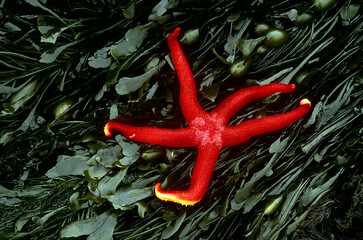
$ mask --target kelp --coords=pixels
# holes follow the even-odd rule
[[[57,238],[120,239],[282,239],[330,238],[331,234],[340,239],[361,238],[362,200],[362,136],[363,130],[362,15],[360,1],[332,1],[328,4],[317,1],[251,1],[241,4],[237,1],[182,1],[166,0],[154,1],[138,0],[121,2],[112,0],[76,1],[27,0],[23,1],[3,1],[0,7],[3,25],[0,31],[0,83],[1,103],[0,126],[0,217],[0,239],[53,239]],[[157,199],[152,189],[157,181],[173,189],[187,189],[197,150],[190,148],[175,149],[133,142],[120,135],[108,140],[103,133],[105,122],[113,119],[133,125],[175,128],[186,127],[178,102],[179,87],[165,38],[176,27],[181,27],[183,33],[193,33],[191,41],[188,36],[181,42],[196,79],[200,103],[204,109],[211,110],[227,96],[243,87],[274,82],[295,83],[297,87],[294,93],[276,96],[248,105],[231,120],[232,125],[254,117],[276,114],[293,109],[302,97],[311,99],[312,109],[308,116],[283,130],[251,139],[243,145],[222,149],[208,191],[200,203],[187,207]],[[271,44],[268,33],[275,29],[288,35],[282,42]],[[229,69],[241,63],[248,63],[240,75]]]

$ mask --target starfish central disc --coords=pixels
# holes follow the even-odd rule
[[[261,86],[257,86],[246,88],[236,92],[223,101],[221,104],[210,113],[206,112],[199,104],[197,100],[197,93],[194,78],[188,63],[177,39],[180,31],[178,27],[168,38],[168,43],[179,80],[180,86],[180,105],[184,116],[189,125],[188,127],[177,129],[169,129],[149,127],[136,127],[117,122],[112,121],[106,124],[104,130],[106,137],[111,137],[113,131],[120,132],[132,140],[171,147],[196,147],[198,150],[198,155],[193,171],[189,188],[186,190],[163,190],[160,183],[157,183],[155,187],[155,193],[158,198],[163,200],[176,202],[185,205],[193,205],[202,199],[208,187],[214,168],[219,156],[220,150],[224,147],[236,145],[240,144],[246,141],[251,137],[281,129],[300,119],[309,111],[311,104],[308,99],[301,99],[299,107],[291,111],[284,113],[246,121],[234,126],[227,126],[229,120],[243,107],[247,104],[255,100],[267,97],[278,92],[285,93],[292,92],[295,88],[294,84],[286,84],[274,83]]]
[[[222,136],[225,128],[222,119],[211,117],[205,118],[197,117],[190,123],[190,127],[195,131],[194,135],[196,143],[196,145],[202,146],[213,143],[217,146],[222,146],[223,142]]]

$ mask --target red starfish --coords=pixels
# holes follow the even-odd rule
[[[182,112],[189,126],[185,128],[175,129],[169,129],[149,127],[136,127],[116,122],[111,122],[107,123],[104,129],[105,135],[110,137],[112,131],[120,132],[127,137],[133,140],[151,144],[162,145],[170,147],[198,147],[198,154],[195,166],[192,175],[190,186],[188,190],[177,190],[169,191],[161,189],[160,182],[155,185],[155,193],[157,197],[163,200],[171,201],[186,205],[193,205],[202,199],[207,189],[219,155],[221,148],[243,143],[253,136],[275,131],[284,128],[302,117],[309,111],[311,104],[308,99],[301,100],[298,108],[289,112],[261,118],[248,120],[235,126],[226,126],[231,117],[245,105],[255,100],[267,97],[277,92],[289,93],[295,89],[294,84],[286,84],[274,83],[261,86],[255,86],[240,90],[230,96],[226,99],[215,109],[211,113],[207,113],[198,103],[195,82],[191,70],[180,46],[177,38],[181,28],[176,28],[174,32],[168,36],[168,43],[180,83],[180,103]]]

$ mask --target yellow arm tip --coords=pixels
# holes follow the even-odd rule
[[[300,105],[307,105],[311,106],[311,102],[307,99],[303,99],[300,101]]]
[[[168,193],[168,191],[163,191],[161,188],[161,184],[159,183],[158,182],[155,186],[155,196],[164,201],[170,201],[178,203],[186,206],[190,206],[193,205],[199,201],[194,201],[181,198],[173,194]]]
[[[109,123],[107,123],[104,128],[104,132],[107,137],[111,137],[112,135],[112,134],[109,128]]]

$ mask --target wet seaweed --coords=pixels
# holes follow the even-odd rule
[[[0,6],[0,91],[1,95],[0,132],[0,217],[0,239],[53,239],[58,238],[121,239],[329,239],[332,234],[337,239],[362,239],[362,164],[363,125],[362,18],[361,1],[327,1],[328,5],[319,1],[249,1],[243,4],[237,1],[176,1],[172,0],[150,1],[141,0],[129,1],[100,0],[62,1],[28,0],[24,1],[3,1]],[[236,124],[249,118],[285,112],[293,108],[302,96],[311,99],[313,109],[308,116],[283,130],[254,138],[241,145],[222,150],[205,198],[195,206],[185,207],[157,199],[153,192],[154,183],[164,181],[171,188],[185,189],[188,185],[197,150],[191,148],[175,149],[133,142],[119,135],[109,140],[103,134],[104,123],[112,119],[139,125],[175,128],[186,126],[178,102],[178,84],[165,39],[176,26],[181,27],[186,36],[181,42],[197,82],[200,103],[204,109],[211,110],[229,94],[246,86],[274,82],[295,83],[298,89],[293,93],[270,98],[245,107],[229,123]],[[284,37],[277,41],[271,36],[277,29]]]

